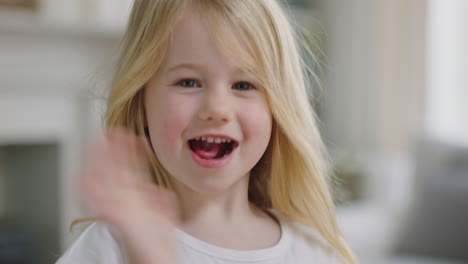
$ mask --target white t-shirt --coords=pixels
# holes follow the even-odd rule
[[[285,221],[281,221],[281,237],[277,244],[270,248],[255,250],[236,250],[218,247],[207,243],[179,230],[177,231],[179,247],[179,263],[184,264],[238,264],[242,263],[255,264],[335,264],[341,263],[335,253],[335,250],[315,231],[310,228],[299,224],[285,223]],[[99,263],[112,264],[126,264],[128,263],[125,251],[108,226],[100,222],[95,222],[86,229],[78,238],[75,242],[55,264],[95,264]]]

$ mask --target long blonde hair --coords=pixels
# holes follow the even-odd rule
[[[128,26],[121,45],[122,52],[118,62],[109,97],[106,118],[106,127],[125,127],[140,135],[145,135],[145,112],[143,103],[144,89],[145,85],[158,69],[162,62],[170,41],[172,29],[182,11],[190,7],[202,12],[220,44],[228,53],[237,49],[225,42],[221,25],[228,23],[238,30],[242,40],[247,44],[247,50],[242,51],[246,69],[257,76],[265,90],[274,120],[271,141],[264,155],[252,170],[249,187],[249,200],[260,208],[273,210],[291,220],[313,227],[334,247],[345,263],[355,263],[354,257],[342,236],[335,220],[334,207],[328,185],[329,169],[313,110],[309,102],[310,90],[305,74],[305,66],[299,52],[300,48],[296,36],[283,8],[276,0],[135,0]],[[160,163],[153,151],[148,150],[152,164],[152,172],[155,183],[167,188],[171,188],[168,173]]]

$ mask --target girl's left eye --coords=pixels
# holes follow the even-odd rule
[[[247,82],[238,82],[234,84],[232,88],[238,90],[250,90],[255,89],[255,86]]]

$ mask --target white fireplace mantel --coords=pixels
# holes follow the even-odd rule
[[[84,141],[99,127],[100,113],[96,107],[97,98],[107,79],[109,63],[116,50],[123,28],[85,24],[58,24],[43,20],[31,13],[26,12],[2,10],[0,17],[0,145],[55,143],[59,146],[60,156],[59,164],[60,198],[60,243],[63,250],[74,239],[68,228],[72,220],[83,216],[75,193],[74,174],[78,171],[80,164],[80,150]]]

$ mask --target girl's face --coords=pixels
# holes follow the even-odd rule
[[[214,194],[245,185],[237,183],[248,182],[249,172],[264,154],[270,139],[272,123],[272,117],[264,94],[256,79],[240,68],[235,58],[229,58],[220,50],[212,37],[209,29],[196,14],[186,13],[175,26],[170,46],[165,60],[156,74],[147,84],[145,92],[145,107],[152,146],[160,162],[175,180],[176,188],[178,184],[199,193]],[[243,45],[233,33],[229,42]],[[232,30],[231,27],[226,26],[226,30]]]

